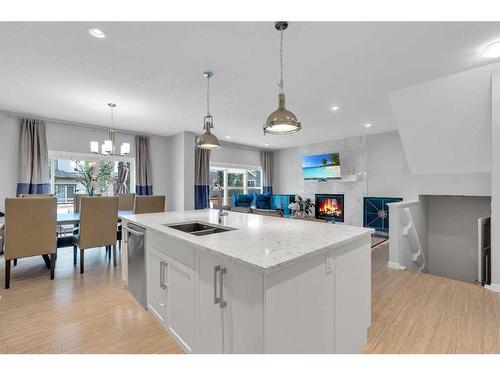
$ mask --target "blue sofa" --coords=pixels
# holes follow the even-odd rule
[[[268,210],[272,209],[272,202],[271,204],[272,198],[272,194],[270,193],[256,194],[254,192],[254,204],[256,208],[261,209],[268,209]]]
[[[250,193],[251,194],[239,194],[233,193],[232,196],[232,205],[236,207],[250,207],[254,206],[254,194]]]

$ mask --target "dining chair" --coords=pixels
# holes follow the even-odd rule
[[[57,199],[49,197],[34,197],[30,199],[20,198],[6,198],[5,204],[5,289],[10,288],[11,260],[16,259],[41,255],[44,259],[46,265],[50,270],[50,279],[54,279],[56,257],[57,205]]]
[[[118,200],[119,198],[119,203],[118,210],[123,211],[134,211],[135,195],[134,193],[124,193],[122,194],[117,194]]]
[[[120,194],[116,194],[119,200],[119,204],[118,209],[120,211],[132,211],[134,210],[135,198],[135,194],[133,193],[122,193]],[[119,222],[117,228],[117,238],[119,246],[120,250],[122,246],[122,231],[121,222]]]
[[[47,193],[49,194],[20,194],[19,197],[50,197],[54,197],[54,194]]]
[[[73,236],[74,263],[76,266],[77,248],[80,248],[80,273],[84,274],[84,250],[92,248],[101,247],[112,248],[113,263],[116,267],[116,249],[117,233],[118,211],[118,197],[81,197],[80,208],[80,216],[79,233]]]
[[[165,212],[165,195],[148,195],[150,196],[142,195],[138,195],[135,198],[134,214],[152,213]]]
[[[284,217],[282,212],[279,210],[260,209],[254,208],[253,210],[252,208],[252,213],[260,215],[269,216],[280,217]]]

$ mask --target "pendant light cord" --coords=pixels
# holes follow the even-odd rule
[[[208,75],[207,80],[207,114],[209,117],[210,113],[210,104],[209,100],[210,90],[210,78]]]
[[[280,37],[280,81],[278,85],[280,89],[280,93],[283,93],[284,84],[283,75],[283,30],[281,30],[280,33],[281,34]]]

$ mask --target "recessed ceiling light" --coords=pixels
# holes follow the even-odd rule
[[[265,146],[269,146],[269,143],[265,143]]]
[[[225,136],[226,139],[230,139],[230,136],[228,135]]]
[[[491,58],[500,57],[500,41],[497,41],[487,46],[484,50],[482,54],[482,58],[483,57]]]
[[[89,27],[88,30],[89,33],[93,36],[97,38],[103,39],[101,38],[106,38],[106,33],[102,30],[97,28],[91,27]]]
[[[340,106],[338,105],[333,105],[331,108],[332,111],[335,111],[339,110]]]
[[[372,126],[372,125],[373,124],[368,122],[363,125],[368,128]]]

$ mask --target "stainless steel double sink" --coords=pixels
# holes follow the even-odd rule
[[[212,225],[207,223],[199,222],[193,221],[195,222],[190,222],[170,224],[162,224],[165,226],[177,230],[192,234],[196,236],[202,236],[236,230],[235,228],[219,226]]]

